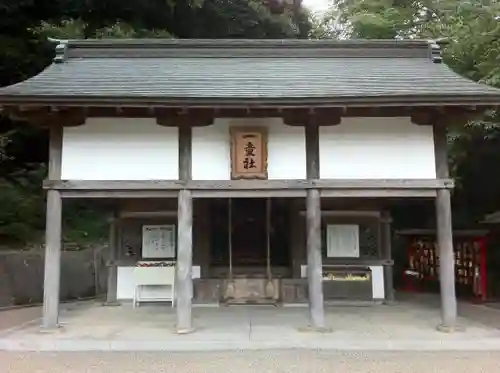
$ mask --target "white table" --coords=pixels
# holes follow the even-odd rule
[[[133,273],[134,281],[134,289],[133,306],[136,307],[142,302],[171,302],[173,308],[175,305],[175,288],[176,266],[136,266]]]

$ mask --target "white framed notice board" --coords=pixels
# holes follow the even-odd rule
[[[176,236],[175,225],[142,225],[142,258],[175,258],[176,254]]]
[[[327,225],[327,257],[332,258],[360,258],[359,235],[359,225],[348,225],[340,224],[338,225]]]

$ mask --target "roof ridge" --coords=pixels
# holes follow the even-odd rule
[[[368,39],[339,40],[331,39],[164,39],[95,39],[67,40],[49,39],[56,44],[54,62],[60,63],[72,57],[81,58],[95,58],[166,57],[170,58],[181,57],[205,58],[210,57],[233,57],[250,58],[269,57],[296,58],[319,57],[366,57],[370,58],[381,57],[426,58],[440,63],[440,48],[438,43],[426,40],[404,39],[400,40]]]
[[[326,48],[357,48],[361,47],[368,48],[419,48],[425,48],[429,46],[430,41],[425,39],[316,39],[210,39],[185,39],[163,38],[145,38],[121,39],[115,38],[93,39],[58,39],[50,38],[49,41],[61,44],[65,44],[70,48],[122,47],[126,46],[140,48],[148,48],[160,46],[166,48],[185,48],[208,47],[228,48],[239,47],[255,48],[272,47],[290,47],[313,48],[321,47]]]

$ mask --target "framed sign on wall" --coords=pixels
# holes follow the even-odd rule
[[[332,258],[360,258],[359,232],[359,226],[357,225],[337,224],[339,225],[327,225],[327,257]]]
[[[175,258],[176,254],[176,244],[175,225],[142,225],[142,258]]]
[[[268,175],[267,168],[267,127],[233,127],[230,129],[231,139],[231,179],[267,179]]]

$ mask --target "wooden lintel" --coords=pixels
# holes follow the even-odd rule
[[[14,119],[27,121],[43,126],[47,126],[49,122],[58,121],[65,126],[71,126],[83,124],[85,118],[94,117],[151,118],[157,118],[157,124],[165,126],[181,126],[188,125],[192,127],[211,125],[215,118],[282,118],[286,124],[294,126],[302,126],[313,123],[319,126],[326,126],[340,124],[342,117],[411,117],[414,123],[422,125],[429,125],[438,121],[446,121],[449,125],[465,123],[482,112],[479,108],[467,107],[335,107],[325,108],[321,107],[299,108],[254,108],[250,107],[232,108],[192,108],[180,107],[176,108],[156,107],[136,107],[118,106],[104,107],[32,106],[5,106],[3,112]]]
[[[411,113],[411,117],[412,123],[425,126],[440,125],[446,127],[462,126],[481,115],[482,111],[478,111],[469,107],[465,108],[462,107],[458,108],[452,108],[438,107],[433,109],[421,110],[413,110]]]
[[[430,126],[434,124],[438,116],[436,112],[432,110],[427,110],[429,111],[416,111],[411,114],[411,122],[417,125],[422,126]]]
[[[380,188],[378,189],[373,188],[371,189],[321,189],[320,194],[322,198],[337,198],[335,199],[344,198],[432,198],[436,196],[436,189],[422,189],[418,188],[408,189],[395,189],[397,188],[385,189]]]
[[[16,120],[29,122],[29,123],[43,127],[49,127],[53,124],[61,125],[66,127],[79,126],[84,124],[87,116],[86,110],[82,108],[38,107],[29,109],[25,108],[22,109],[18,108],[13,107],[9,108],[6,108],[5,112],[11,119]]]
[[[177,110],[173,111],[163,110],[156,110],[156,120],[158,125],[172,127],[200,127],[212,125],[214,121],[214,114],[212,110],[208,110],[190,111],[184,108]]]
[[[447,189],[452,189],[454,185],[453,180],[449,179],[356,179],[352,180],[346,179],[315,179],[313,180],[221,180],[207,181],[153,180],[138,181],[134,180],[91,181],[69,180],[47,180],[43,182],[44,189],[52,189],[64,191],[164,191],[178,191],[183,189],[198,190],[241,190],[245,191],[252,190],[305,190],[309,189],[332,190],[361,190],[365,189],[396,190],[403,190],[420,189],[424,190]]]
[[[333,109],[309,110],[307,111],[303,110],[299,111],[289,110],[283,115],[283,119],[284,123],[290,126],[311,126],[315,127],[320,126],[330,126],[337,125],[341,123],[342,115],[342,110],[335,108]]]
[[[177,198],[178,194],[177,190],[101,190],[61,190],[61,196],[65,199],[77,199],[81,198],[101,200],[110,199],[156,199]]]
[[[193,190],[192,192],[193,198],[201,198],[205,199],[218,198],[306,198],[306,189],[277,189],[255,190],[237,190],[235,189],[231,190],[225,189],[227,190]]]

